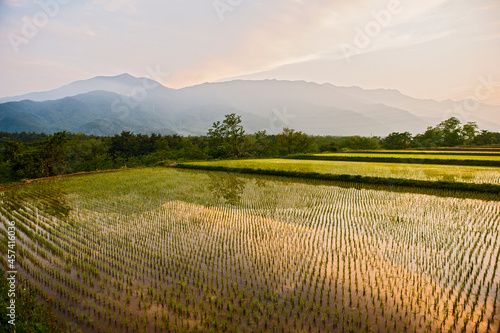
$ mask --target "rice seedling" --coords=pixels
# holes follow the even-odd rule
[[[324,332],[340,330],[349,331],[499,331],[500,319],[497,314],[500,278],[500,201],[438,196],[432,190],[427,194],[404,193],[302,182],[297,183],[269,177],[241,177],[221,173],[156,169],[143,169],[120,173],[112,173],[39,182],[0,193],[0,230],[5,230],[7,221],[15,221],[18,232],[19,271],[40,295],[50,296],[57,300],[56,312],[84,331],[237,331]]]

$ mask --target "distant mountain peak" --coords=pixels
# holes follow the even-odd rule
[[[123,73],[121,74],[114,76],[116,77],[134,77],[128,73]]]
[[[137,78],[133,76],[128,73],[120,73],[122,74],[112,75],[102,75],[96,76],[92,78],[82,80],[80,81],[84,81],[94,79],[108,79],[127,78],[132,78],[136,79]]]
[[[55,100],[63,98],[87,93],[91,91],[99,90],[113,92],[121,95],[130,96],[136,87],[142,87],[145,79],[149,81],[149,86],[155,83],[155,89],[168,89],[168,88],[153,80],[148,78],[137,78],[127,73],[123,73],[112,76],[97,76],[89,79],[79,80],[49,91],[35,92],[23,95],[10,97],[0,98],[0,103],[6,103],[4,102],[27,100],[38,101]]]

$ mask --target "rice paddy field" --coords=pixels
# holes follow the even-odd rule
[[[482,155],[491,156],[500,155],[500,148],[488,148],[474,147],[476,148],[460,149],[446,149],[434,150],[430,149],[414,150],[387,150],[383,149],[377,150],[355,150],[348,153],[360,153],[383,154],[421,154],[426,155],[430,154],[445,155]]]
[[[440,153],[411,153],[389,152],[371,152],[367,153],[352,152],[348,153],[330,153],[314,154],[311,156],[324,157],[332,156],[345,157],[358,157],[381,158],[398,158],[411,160],[412,159],[431,159],[454,160],[467,160],[490,161],[500,161],[500,154],[496,154],[492,153],[488,154],[483,153],[479,154],[469,153],[452,154]]]
[[[378,150],[382,152],[386,152],[399,153],[397,152],[406,153],[422,153],[453,154],[500,154],[500,148],[496,147],[470,147],[466,148],[460,149],[453,148],[429,149],[425,149],[417,150],[419,149],[407,150]]]
[[[480,198],[461,198],[435,190],[422,193],[395,192],[382,188],[365,188],[359,185],[310,181],[296,182],[282,178],[160,168],[152,168],[40,181],[0,192],[0,250],[5,258],[7,226],[15,221],[18,270],[26,285],[37,290],[41,298],[52,297],[59,319],[67,322],[68,330],[76,332],[369,332],[500,332],[500,273],[500,203],[498,196],[485,194]]]
[[[367,176],[371,177],[398,178],[432,181],[444,181],[500,185],[500,168],[494,167],[484,167],[452,165],[433,165],[390,163],[364,162],[338,161],[306,160],[280,159],[251,159],[247,160],[230,160],[195,162],[188,163],[186,164],[229,167],[232,168],[249,168],[267,170],[276,170],[302,172],[315,172],[329,174],[343,174]]]

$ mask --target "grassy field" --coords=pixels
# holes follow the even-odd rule
[[[493,161],[500,161],[500,155],[494,154],[485,155],[469,154],[429,154],[413,153],[387,152],[379,153],[375,152],[365,153],[351,152],[349,153],[334,153],[312,154],[312,156],[329,156],[352,157],[372,157],[381,158],[379,157],[388,158],[417,159],[423,159],[464,160]]]
[[[237,168],[251,168],[267,170],[278,170],[304,172],[314,172],[330,174],[345,174],[367,176],[372,177],[403,178],[415,180],[438,181],[449,181],[482,184],[490,183],[491,184],[500,185],[500,169],[493,167],[457,166],[443,165],[418,165],[394,163],[376,163],[372,162],[368,163],[359,162],[339,161],[303,160],[280,159],[256,159],[252,160],[230,160],[186,163],[186,164],[219,166]]]
[[[224,173],[156,168],[56,179],[0,191],[0,243],[4,243],[7,222],[15,221],[17,232],[18,271],[44,296],[53,297],[56,313],[70,323],[70,331],[105,332],[229,331],[234,332],[422,331],[498,331],[500,319],[497,314],[500,294],[500,202],[435,196],[436,191],[418,194],[285,181],[280,178],[241,176]]]
[[[441,155],[484,155],[488,156],[495,155],[500,155],[500,148],[481,148],[477,147],[469,150],[464,149],[456,150],[451,149],[441,150],[383,150],[385,149],[377,150],[366,150],[352,151],[352,153],[365,153],[388,154],[417,154],[430,155],[434,154]]]

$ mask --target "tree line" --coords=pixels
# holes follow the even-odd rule
[[[52,134],[20,133],[0,132],[0,183],[6,183],[29,179],[86,171],[106,170],[126,167],[151,166],[180,161],[239,158],[260,158],[281,157],[292,154],[298,154],[345,150],[397,149],[483,145],[500,144],[500,133],[479,130],[475,123],[461,124],[457,118],[450,118],[433,127],[429,127],[424,133],[413,136],[410,132],[392,133],[385,138],[353,136],[342,137],[334,136],[314,136],[285,127],[281,133],[275,135],[262,131],[251,134],[247,134],[241,124],[241,117],[235,114],[228,114],[224,120],[215,122],[205,136],[189,136],[150,134],[135,134],[128,131],[109,137],[60,132]]]
[[[430,126],[425,132],[414,136],[408,132],[394,132],[383,138],[380,144],[382,148],[387,149],[429,148],[438,147],[475,146],[495,145],[500,143],[500,133],[496,132],[492,132],[485,130],[480,130],[476,122],[469,122],[462,125],[459,119],[455,116],[443,121],[434,127]]]

